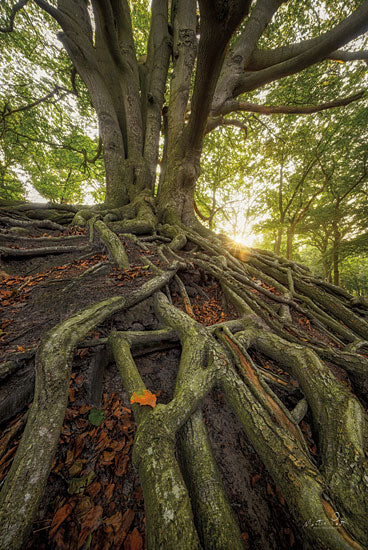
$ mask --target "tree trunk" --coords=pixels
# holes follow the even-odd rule
[[[339,284],[339,253],[341,238],[341,234],[339,230],[338,223],[335,219],[333,225],[333,247],[332,251],[333,269],[333,282],[337,287]]]
[[[291,226],[291,227],[287,229],[287,240],[286,255],[287,259],[291,260],[293,255],[293,241],[295,233],[295,227]]]
[[[275,254],[280,255],[282,238],[283,234],[283,228],[282,226],[277,230],[277,234],[274,245],[274,250]]]

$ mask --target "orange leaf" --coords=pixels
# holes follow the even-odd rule
[[[133,392],[130,402],[133,403],[138,403],[141,405],[148,405],[152,407],[153,409],[156,405],[156,399],[157,401],[156,395],[145,389],[143,395],[140,395],[135,392]]]
[[[99,464],[103,465],[107,465],[111,464],[115,456],[115,451],[104,451],[102,457],[100,457],[99,462]]]

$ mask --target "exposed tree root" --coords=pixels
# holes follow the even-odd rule
[[[105,244],[107,248],[112,260],[117,264],[117,266],[123,269],[128,269],[130,264],[129,265],[129,260],[122,243],[115,233],[108,228],[105,223],[100,220],[96,220],[93,224],[92,232],[94,230],[98,232],[100,237]]]
[[[87,251],[91,250],[90,244],[82,247],[78,246],[48,247],[39,248],[19,249],[4,247],[0,247],[0,258],[12,258],[32,257],[43,256],[53,254],[63,254],[65,253]]]
[[[32,221],[32,220],[19,219],[11,217],[5,216],[1,216],[1,221],[7,225],[15,227],[15,226],[31,228],[39,228],[52,229],[62,231],[64,230],[64,227],[60,224],[54,222],[48,219],[44,220],[37,220]]]

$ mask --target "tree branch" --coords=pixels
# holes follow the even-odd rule
[[[141,94],[143,102],[143,119],[145,135],[144,148],[144,156],[150,164],[151,171],[152,183],[154,182],[155,172],[157,162],[159,142],[155,137],[160,133],[161,119],[161,113],[164,100],[165,88],[172,44],[168,29],[168,0],[153,0],[151,11],[151,23],[147,51],[147,61],[144,68],[145,76],[140,80],[145,82],[141,86]]]
[[[226,102],[221,109],[219,114],[224,115],[234,112],[240,111],[253,112],[267,115],[276,114],[310,114],[333,108],[344,106],[349,104],[362,98],[366,90],[362,90],[354,95],[331,102],[324,103],[317,105],[305,105],[301,106],[295,105],[287,105],[273,106],[259,105],[249,102],[233,100]]]
[[[227,52],[216,88],[212,105],[212,109],[216,110],[229,98],[233,96],[233,90],[239,79],[243,74],[244,69],[248,64],[256,44],[274,15],[282,3],[282,0],[258,0],[248,19],[244,25],[243,29],[232,48]]]
[[[29,110],[38,105],[46,101],[52,97],[60,92],[64,92],[64,94],[58,99],[62,99],[65,95],[70,94],[76,95],[76,91],[67,89],[63,87],[56,85],[53,90],[43,97],[31,103],[15,109],[11,110],[9,106],[7,107],[6,111],[1,114],[1,118],[5,118],[15,113],[24,111]]]
[[[209,119],[207,123],[206,132],[207,133],[208,133],[216,128],[220,126],[234,126],[244,130],[245,134],[244,139],[246,139],[248,129],[246,124],[242,121],[235,119],[227,119],[222,116],[217,117]]]
[[[51,16],[59,23],[62,28],[66,25],[68,21],[64,14],[58,9],[53,6],[44,0],[34,0],[37,5],[43,10]]]
[[[232,0],[232,2],[223,2],[219,0],[200,0],[201,26],[201,32],[198,50],[197,66],[191,106],[191,114],[187,129],[187,137],[188,143],[193,151],[199,150],[206,130],[207,120],[218,80],[225,56],[229,41],[237,28],[248,14],[251,4],[250,0]]]
[[[196,4],[195,0],[189,0],[185,2],[176,1],[172,2],[173,46],[173,75],[170,85],[170,102],[167,116],[168,130],[169,128],[168,139],[175,139],[177,135],[183,128],[190,90],[191,76],[197,54],[196,19]]]
[[[247,71],[258,71],[280,63],[303,53],[314,46],[322,38],[319,37],[271,50],[263,50],[255,49],[247,66]],[[368,64],[368,50],[356,51],[346,51],[338,49],[326,56],[326,59],[328,59],[345,62],[363,60]]]
[[[345,62],[350,61],[357,61],[362,60],[366,62],[368,65],[368,50],[356,51],[357,52],[352,51],[352,52],[341,50],[336,50],[336,51],[329,55],[327,59]]]
[[[14,22],[16,14],[27,4],[28,0],[19,0],[13,7],[10,15],[8,27],[0,27],[0,32],[7,33],[12,32],[14,28]]]
[[[338,49],[365,32],[368,28],[368,0],[361,4],[352,14],[334,28],[322,35],[317,39],[310,41],[300,54],[298,51],[298,45],[294,45],[297,55],[262,70],[254,72],[246,72],[240,77],[237,85],[234,89],[234,97],[242,93],[255,89],[268,83],[286,76],[294,74],[326,58]]]

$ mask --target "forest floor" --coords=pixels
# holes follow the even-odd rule
[[[119,371],[109,356],[103,340],[111,330],[152,330],[160,328],[153,312],[152,300],[147,302],[142,317],[142,304],[114,315],[93,330],[75,350],[67,411],[55,457],[43,500],[26,547],[30,549],[112,549],[137,550],[145,547],[145,523],[144,502],[139,479],[131,461],[135,424],[128,396],[123,389]],[[34,257],[4,258],[0,267],[0,420],[0,486],[9,471],[21,435],[28,409],[32,404],[35,353],[46,331],[79,310],[99,300],[128,293],[153,276],[150,266],[143,263],[145,257],[158,267],[162,263],[153,244],[146,251],[128,239],[122,239],[130,261],[130,269],[120,270],[107,263],[103,250],[95,250],[88,254],[81,248],[89,242],[84,228],[72,228],[63,232],[50,230],[27,235],[28,240],[4,229],[0,236],[0,245],[16,249],[55,246],[50,237],[64,237],[56,246],[78,246],[80,250]],[[246,548],[258,550],[301,548],[301,543],[284,499],[263,465],[238,420],[220,393],[215,389],[205,399],[203,411],[213,449],[233,511],[238,520]],[[181,277],[186,286],[196,320],[205,325],[210,325],[238,317],[236,311],[227,305],[218,283],[193,265]],[[133,355],[146,387],[157,396],[158,403],[168,403],[172,397],[181,350],[177,343],[167,343],[152,352]],[[290,411],[302,397],[297,381],[259,353],[250,351],[256,364],[288,379],[295,388],[293,393],[275,392]],[[316,444],[312,437],[310,412],[300,424],[311,454],[316,456]],[[174,304],[181,309],[186,309],[177,282],[171,281],[170,292]],[[10,377],[2,368],[9,360],[16,361],[19,370]],[[314,331],[301,316],[293,315],[293,323],[307,331]],[[77,278],[91,267],[105,261],[100,269],[83,278]],[[334,372],[348,385],[344,371],[334,367]],[[179,255],[188,257],[189,251],[184,249]]]

